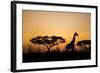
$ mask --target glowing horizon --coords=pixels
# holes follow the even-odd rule
[[[22,21],[23,25],[23,45],[25,45],[29,43],[29,41],[32,37],[39,36],[54,36],[52,35],[56,36],[60,36],[64,38],[65,39],[66,39],[67,43],[68,43],[72,40],[74,32],[76,32],[80,35],[79,36],[76,40],[76,42],[80,40],[90,40],[91,38],[90,34],[91,30],[90,32],[91,28],[90,30],[91,24],[90,26],[91,22],[91,14],[89,13],[82,13],[66,12],[59,12],[43,11],[27,10],[23,10],[22,16],[23,22]]]

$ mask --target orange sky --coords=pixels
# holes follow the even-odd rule
[[[90,29],[91,25],[90,27],[91,22],[90,24],[91,20],[90,22],[91,15],[88,13],[76,13],[72,12],[74,13],[70,12],[57,12],[43,11],[27,10],[23,10],[22,17],[23,23],[22,21],[23,25],[23,45],[28,44],[30,39],[33,37],[38,36],[43,36],[47,35],[50,36],[54,35],[56,36],[60,36],[66,39],[67,43],[71,41],[73,36],[74,32],[76,32],[80,35],[79,36],[76,41],[82,40],[86,40],[90,39]]]

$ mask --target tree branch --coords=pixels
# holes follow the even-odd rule
[[[45,46],[49,49],[49,48],[46,44],[42,44]]]

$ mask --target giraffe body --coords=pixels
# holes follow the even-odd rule
[[[68,45],[67,43],[66,47],[67,51],[71,50],[74,51],[75,44],[74,46],[75,42],[75,37],[78,36],[77,32],[75,32],[72,40]]]

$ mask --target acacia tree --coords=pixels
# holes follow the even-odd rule
[[[84,45],[85,46],[86,45],[90,45],[91,47],[91,40],[81,40],[83,41],[78,41],[77,45],[81,46]]]
[[[57,36],[50,36],[52,37],[46,36],[41,37],[43,36],[38,36],[36,37],[35,37],[30,40],[33,44],[37,44],[41,45],[41,44],[45,46],[48,50],[49,52],[50,50],[50,48],[61,43],[64,43],[65,41],[66,40],[61,37]]]
[[[91,40],[80,40],[82,41],[78,41],[77,45],[84,49],[84,50],[89,51],[91,50]],[[88,45],[90,47],[85,46]]]

